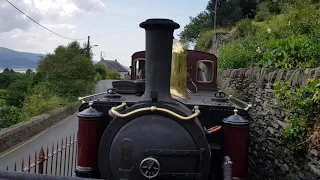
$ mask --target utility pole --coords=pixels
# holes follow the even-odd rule
[[[90,36],[88,36],[87,49],[87,57],[90,58]]]
[[[102,54],[103,52],[101,50],[100,56],[101,62],[103,59]]]
[[[216,29],[216,25],[217,11],[217,4],[218,0],[214,0],[215,2],[214,4],[213,0],[211,0],[211,4],[213,9],[215,10],[213,10],[214,12],[214,18],[213,16],[214,20],[214,31]]]

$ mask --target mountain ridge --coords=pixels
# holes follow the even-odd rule
[[[36,68],[38,62],[44,54],[37,53],[23,52],[18,51],[3,47],[0,47],[0,68],[18,68],[16,67],[23,68]]]

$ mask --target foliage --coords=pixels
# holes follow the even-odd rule
[[[102,77],[100,73],[96,73],[94,78],[94,82],[98,82],[98,81],[102,80]]]
[[[301,1],[290,2],[290,4],[278,4],[278,9],[270,6],[271,2],[267,2],[263,3],[258,6],[259,11],[266,8],[262,6],[267,6],[269,14],[265,21],[261,22],[253,21],[248,19],[244,19],[236,23],[236,33],[235,40],[231,43],[225,44],[220,53],[220,67],[225,68],[237,68],[248,67],[253,65],[257,65],[267,67],[273,67],[289,69],[310,67],[310,68],[319,66],[320,54],[319,50],[320,46],[319,42],[320,38],[320,3],[314,4],[301,0]]]
[[[97,72],[101,77],[101,79],[106,79],[107,77],[107,70],[103,65],[99,64],[95,64],[94,68],[95,67],[96,76],[97,76]]]
[[[315,123],[311,123],[311,120],[318,115],[318,110],[320,107],[320,80],[308,79],[308,83],[305,85],[300,87],[296,93],[292,92],[290,88],[290,83],[281,81],[275,83],[275,88],[274,92],[277,100],[283,108],[287,109],[292,115],[287,127],[283,130],[283,137],[287,147],[289,154],[293,155],[298,156],[306,152],[307,143],[305,143],[309,141],[308,135],[313,132],[310,130],[310,126],[314,126]],[[317,136],[310,136],[314,138]]]
[[[229,1],[223,0],[225,1],[218,1],[217,6],[216,22],[217,28],[229,28],[233,26],[237,22],[243,18],[247,17],[249,13],[252,13],[251,9],[255,9],[255,0],[235,0]],[[181,41],[185,44],[194,44],[198,39],[201,33],[207,30],[211,30],[214,26],[214,16],[215,4],[213,4],[209,0],[207,5],[206,10],[200,13],[195,17],[190,17],[190,21],[184,28],[179,35]]]
[[[100,73],[106,78],[108,74],[106,70],[99,67],[95,67],[90,59],[92,54],[88,56],[87,51],[83,48],[81,48],[78,42],[73,42],[65,46],[58,46],[55,50],[53,54],[49,54],[45,57],[41,59],[38,65],[36,73],[29,69],[27,70],[26,74],[15,73],[7,68],[4,73],[0,73],[0,79],[1,83],[0,88],[0,128],[4,128],[12,125],[24,120],[27,120],[34,116],[47,112],[59,107],[69,105],[79,96],[90,92],[93,88],[95,74],[97,74],[102,78]]]
[[[199,36],[196,42],[195,49],[196,50],[204,51],[209,48],[210,43],[214,34],[218,32],[224,32],[223,28],[218,30],[210,30],[202,31]]]
[[[4,73],[0,73],[0,83],[1,81],[0,85],[0,89],[4,89],[8,88],[8,87],[15,79],[15,75],[13,74]]]
[[[20,108],[23,106],[23,103],[26,96],[27,96],[29,91],[30,91],[32,79],[33,78],[32,75],[19,75],[15,81],[13,82],[8,86],[6,95],[5,99],[8,105],[13,106]]]
[[[280,5],[278,1],[263,1],[257,8],[257,15],[256,13],[255,19],[256,21],[261,22],[267,20],[268,20],[269,17],[274,14],[279,14],[281,13],[281,9]]]
[[[213,23],[210,17],[210,13],[209,13],[205,11],[200,13],[195,17],[190,17],[190,23],[185,26],[183,31],[179,34],[180,39],[185,42],[191,43],[195,43],[200,33],[201,32],[208,29],[213,27]]]
[[[256,33],[257,29],[257,27],[253,24],[251,20],[247,19],[244,19],[240,20],[237,24],[236,23],[237,27],[238,36],[241,37],[250,36],[248,35],[252,34]]]
[[[292,36],[288,38],[285,38],[273,41],[270,42],[269,47],[265,52],[261,61],[264,67],[270,67],[274,66],[278,68],[290,69],[296,67],[301,68],[306,67],[311,68],[319,66],[318,62],[320,55],[319,48],[320,50],[320,44],[315,42],[311,39],[304,35],[300,35],[298,36]]]
[[[72,97],[77,97],[81,95],[85,94],[91,91],[95,73],[94,66],[91,61],[86,55],[83,51],[78,42],[71,42],[67,47],[61,46],[56,48],[53,54],[48,54],[45,58],[40,61],[36,71],[43,77],[43,79],[46,83],[47,88],[51,90],[59,96],[67,98]]]
[[[118,80],[120,80],[121,79],[120,74],[112,70],[108,69],[107,70],[107,79]]]
[[[7,105],[5,101],[1,99],[0,100],[0,129],[8,127],[12,125],[20,122],[23,121],[24,117],[24,116],[20,109],[16,107]]]
[[[37,115],[47,112],[59,107],[59,106],[63,104],[63,102],[62,98],[58,97],[57,95],[51,94],[33,94],[27,97],[23,107],[23,110],[26,114],[27,118],[30,118]]]

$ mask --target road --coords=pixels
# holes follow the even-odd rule
[[[55,142],[54,149],[56,149],[56,143],[58,142],[60,143],[62,138],[68,137],[69,142],[69,137],[72,133],[72,135],[78,131],[78,127],[77,114],[79,113],[76,113],[71,116],[58,123],[46,130],[25,141],[6,151],[0,154],[0,170],[6,170],[6,167],[9,166],[9,170],[13,170],[15,162],[17,162],[17,169],[20,170],[21,166],[22,159],[24,159],[24,166],[26,166],[28,162],[29,154],[31,155],[31,162],[34,162],[35,156],[35,151],[37,151],[37,155],[42,146],[45,150],[48,145],[50,153],[52,146]],[[112,87],[112,80],[100,80],[96,86],[95,93],[105,92],[107,89]]]

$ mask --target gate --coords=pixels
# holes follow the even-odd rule
[[[51,153],[50,153],[48,145],[45,150],[42,146],[39,152],[35,151],[33,163],[30,153],[27,163],[25,167],[25,161],[23,158],[21,163],[17,168],[17,163],[14,164],[13,170],[12,170],[7,166],[6,170],[21,172],[31,173],[44,174],[59,176],[75,176],[74,174],[77,163],[77,152],[78,154],[77,145],[77,135],[73,134],[73,135],[69,134],[71,135],[61,139],[60,143],[53,143],[51,149]]]

